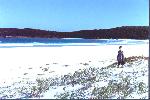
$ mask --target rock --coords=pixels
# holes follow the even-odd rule
[[[42,69],[44,72],[49,70],[49,68],[44,68]]]
[[[27,69],[32,69],[32,67],[31,67]]]
[[[24,75],[27,75],[29,73],[24,73]]]

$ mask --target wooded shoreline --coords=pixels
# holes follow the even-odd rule
[[[26,28],[22,29],[14,28],[0,28],[0,37],[5,38],[11,38],[15,37],[20,38],[20,37],[29,38],[75,38],[92,39],[148,39],[149,37],[148,38],[149,31],[149,27],[147,26],[121,26],[123,27],[119,27],[108,29],[100,29],[88,30],[84,30],[69,32],[61,32],[45,30],[36,29]]]

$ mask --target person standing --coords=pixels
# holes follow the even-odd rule
[[[117,57],[118,65],[119,68],[119,65],[122,65],[122,68],[125,63],[125,60],[123,52],[121,49],[122,49],[122,46],[119,46],[119,49]]]

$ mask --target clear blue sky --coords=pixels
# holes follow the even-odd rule
[[[69,31],[82,30],[91,29],[110,28],[124,26],[147,26],[149,23],[149,1],[147,0],[0,0],[0,27],[3,28],[30,28],[43,29],[55,31]]]

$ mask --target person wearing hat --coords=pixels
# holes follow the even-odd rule
[[[122,68],[125,63],[125,60],[123,52],[121,49],[122,49],[122,46],[119,46],[119,49],[117,57],[118,65],[119,68],[119,65],[122,65]]]

